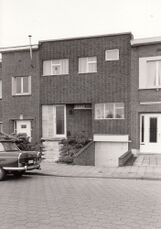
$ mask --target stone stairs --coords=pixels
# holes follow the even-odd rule
[[[47,161],[55,162],[56,161],[59,159],[60,149],[59,141],[53,140],[55,141],[44,141],[43,144],[43,149],[44,159]]]

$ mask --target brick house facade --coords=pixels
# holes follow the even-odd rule
[[[131,63],[131,131],[132,147],[135,152],[148,153],[160,153],[161,145],[161,117],[160,119],[161,111],[161,70],[160,66],[161,62],[161,47],[160,49],[161,42],[161,38],[148,38],[146,39],[136,39],[131,42],[132,46]]]
[[[2,51],[2,101],[1,99],[2,107],[2,113],[3,131],[7,133],[14,133],[12,132],[23,133],[21,132],[27,133],[33,143],[39,142],[40,137],[39,128],[40,117],[39,116],[40,101],[39,78],[39,59],[38,50],[33,49],[33,54],[32,63],[31,61],[28,47],[21,50],[15,48],[10,50]]]
[[[66,116],[64,125],[66,129],[63,136],[72,135],[82,131],[96,142],[96,158],[99,153],[99,158],[96,163],[99,165],[103,163],[104,159],[113,160],[110,157],[106,158],[106,152],[112,150],[117,152],[117,158],[123,151],[128,149],[128,140],[130,116],[130,110],[129,106],[130,102],[130,66],[131,46],[130,44],[131,36],[130,33],[121,34],[105,36],[92,37],[73,39],[46,41],[41,41],[39,46],[40,56],[40,102],[43,110],[48,108],[45,113],[49,116],[52,111],[52,108],[63,105],[65,109]],[[96,106],[100,107],[98,112],[103,112],[103,109],[114,109],[107,106],[113,106],[115,104],[123,104],[123,118],[111,117],[96,117]],[[96,65],[94,70],[86,70],[84,66],[80,70],[81,61],[87,61],[88,57]],[[55,139],[60,136],[51,128],[48,136],[47,136],[46,130],[42,136],[46,139],[50,138]],[[57,73],[54,71],[59,71],[58,67],[61,61],[65,63],[68,62],[68,70],[64,69],[64,73]],[[52,119],[54,112],[48,124],[51,127],[51,122],[56,125],[56,121]],[[45,117],[44,117],[44,130],[48,119],[51,117]],[[109,56],[110,59],[106,59],[106,52],[110,51]],[[115,54],[118,50],[118,56],[110,56]],[[92,109],[82,109],[88,107]],[[101,107],[106,106],[108,108],[101,108]],[[102,156],[100,157],[102,150]],[[57,69],[52,69],[52,67]],[[120,139],[118,143],[118,138]]]

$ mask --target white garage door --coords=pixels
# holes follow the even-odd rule
[[[114,167],[118,166],[118,159],[123,153],[127,152],[128,148],[128,143],[124,142],[95,142],[95,166],[102,167],[102,166],[109,167]]]

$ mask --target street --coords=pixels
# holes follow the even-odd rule
[[[115,229],[161,229],[161,181],[143,180],[112,179],[94,178],[78,178],[47,176],[33,174],[29,174],[17,179],[13,177],[9,177],[4,181],[0,183],[0,213],[0,229],[33,229],[37,228],[42,229],[98,229],[104,228]]]

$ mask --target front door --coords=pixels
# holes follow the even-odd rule
[[[161,114],[142,114],[140,117],[140,152],[145,153],[161,153]]]
[[[66,137],[66,109],[65,105],[43,105],[42,108],[42,137],[45,138],[57,138]]]
[[[19,134],[26,134],[29,138],[30,141],[31,139],[31,121],[29,120],[17,120],[15,124],[16,124],[16,133]]]

